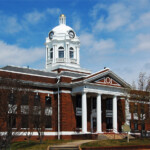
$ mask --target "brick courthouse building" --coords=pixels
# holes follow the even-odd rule
[[[92,134],[110,132],[117,133],[122,131],[121,127],[125,122],[131,126],[132,130],[139,130],[143,127],[144,130],[150,130],[149,123],[144,124],[144,127],[139,125],[135,120],[131,121],[131,118],[134,118],[134,112],[131,114],[129,107],[130,98],[128,96],[127,91],[132,87],[108,68],[105,68],[95,73],[92,73],[88,70],[84,69],[80,67],[80,43],[79,39],[76,34],[72,28],[66,25],[66,17],[62,14],[59,19],[59,25],[54,28],[50,31],[45,43],[46,49],[46,67],[45,71],[31,69],[12,66],[7,66],[0,69],[0,77],[7,78],[11,78],[19,80],[27,83],[32,84],[32,90],[34,94],[40,96],[40,101],[44,101],[48,100],[51,104],[49,108],[49,121],[45,127],[44,136],[51,139],[58,138],[72,138],[75,136],[91,135]],[[138,101],[131,101],[135,104],[140,104],[140,100]],[[145,103],[146,107],[149,106],[149,102]],[[37,135],[37,133],[33,131],[33,135]]]

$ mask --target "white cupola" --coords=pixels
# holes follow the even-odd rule
[[[59,23],[60,24],[66,24],[66,17],[63,13],[61,16],[60,14]]]
[[[83,71],[80,67],[80,47],[80,43],[79,39],[76,34],[74,30],[70,27],[66,25],[66,16],[63,14],[61,14],[59,18],[59,25],[55,27],[50,31],[48,35],[49,35],[46,39],[46,44],[45,42],[46,48],[46,70],[49,71],[54,71],[60,68],[71,70],[75,70],[78,71],[82,70]]]

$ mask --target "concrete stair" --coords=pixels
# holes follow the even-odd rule
[[[108,139],[124,139],[126,137],[124,135],[120,134],[106,134],[104,135],[108,137]]]
[[[97,139],[100,140],[107,140],[109,138],[103,134],[98,134]]]
[[[79,150],[79,148],[77,147],[50,147],[49,150]]]
[[[98,134],[98,135],[97,139],[100,140],[114,139],[122,139],[127,138],[127,134],[123,133],[121,134],[120,132],[119,134],[115,133],[106,133],[102,134]],[[129,139],[133,139],[134,137],[130,135],[129,134]]]
[[[98,140],[102,140],[111,139],[122,139],[126,138],[126,134],[121,134],[109,133],[105,133],[103,134],[99,134],[98,136]]]

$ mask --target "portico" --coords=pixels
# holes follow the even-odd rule
[[[93,124],[93,118],[95,119],[96,117],[96,131],[95,131],[96,133],[100,133],[105,132],[102,129],[102,106],[103,108],[102,101],[102,96],[103,94],[98,93],[94,95],[96,95],[96,109],[92,109],[91,107],[91,115],[90,113],[91,117],[91,132],[93,132],[92,130],[93,130],[92,128],[94,127]],[[118,132],[117,125],[117,96],[111,96],[112,98],[112,110],[108,110],[108,111],[106,110],[105,116],[108,117],[108,114],[112,119],[112,130],[110,131],[116,132],[114,133]],[[89,93],[83,92],[82,95],[82,109],[81,107],[82,113],[82,132],[84,133],[88,133],[87,126],[87,117],[88,113],[87,104],[88,99],[87,97],[89,96],[86,96],[91,94]],[[106,99],[103,99],[103,101],[106,101]]]
[[[108,85],[99,84],[91,83],[91,81],[93,82],[93,78],[92,80],[88,79],[87,81],[83,83],[78,82],[78,85],[74,84],[75,85],[73,88],[72,92],[75,96],[76,94],[81,95],[81,109],[80,107],[81,115],[81,125],[82,123],[81,128],[82,133],[87,133],[92,132],[97,133],[108,132],[112,132],[117,133],[118,131],[118,102],[119,100],[124,98],[125,101],[125,90],[121,85],[117,87]],[[112,73],[109,72],[109,76],[113,76]],[[119,81],[116,83],[120,82],[119,79],[115,79]],[[99,78],[99,76],[96,77]]]

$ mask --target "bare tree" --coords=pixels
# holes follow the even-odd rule
[[[38,135],[38,137],[41,144],[44,137],[44,129],[45,131],[44,124],[44,116],[45,118],[44,112],[44,108],[41,102],[40,95],[38,95],[38,93],[34,96],[34,100],[33,104],[34,104],[32,108],[33,108],[32,112],[33,112],[32,114],[33,128],[37,131]]]
[[[32,102],[31,104],[33,97],[33,92],[29,90],[28,92],[25,92],[22,98],[21,105],[20,104],[21,112],[21,125],[22,129],[24,132],[29,143],[30,141],[30,140],[33,134],[32,119]]]
[[[18,104],[17,104],[20,98],[20,94],[19,93],[21,86],[20,87],[20,82],[16,80],[4,79],[2,81],[1,79],[0,98],[0,103],[1,119],[3,119],[3,122],[0,123],[1,129],[1,142],[0,142],[2,146],[6,149],[6,147],[9,147],[13,138],[17,135],[20,128],[20,124],[18,123],[16,123],[19,118],[18,111],[19,111],[18,106]]]
[[[38,93],[34,96],[34,104],[32,108],[33,108],[32,112],[33,112],[32,114],[33,128],[37,131],[38,135],[38,136],[40,143],[42,143],[44,136],[44,132],[46,128],[51,128],[51,115],[52,111],[51,106],[51,98],[50,96],[46,96],[44,100],[40,98],[40,94],[39,96]]]
[[[38,94],[33,92],[33,86],[28,84],[26,84],[21,81],[9,78],[9,79],[4,78],[0,80],[0,133],[0,149],[5,149],[9,147],[10,147],[11,143],[14,138],[19,136],[23,134],[24,132],[29,142],[33,134],[33,132],[37,131],[40,143],[42,143],[42,141],[44,137],[45,126],[49,128],[49,124],[51,124],[51,100],[49,96],[44,100],[42,100]]]
[[[140,72],[138,80],[138,90],[143,91],[150,92],[150,76],[146,76],[146,73],[144,73]]]
[[[10,147],[12,140],[16,137],[20,136],[21,134],[21,107],[20,107],[22,96],[24,93],[28,94],[30,90],[28,85],[27,84],[23,84],[21,81],[14,79],[9,78],[9,79],[4,78],[2,79],[1,77],[0,84],[0,121],[0,149],[5,149],[9,147]]]

